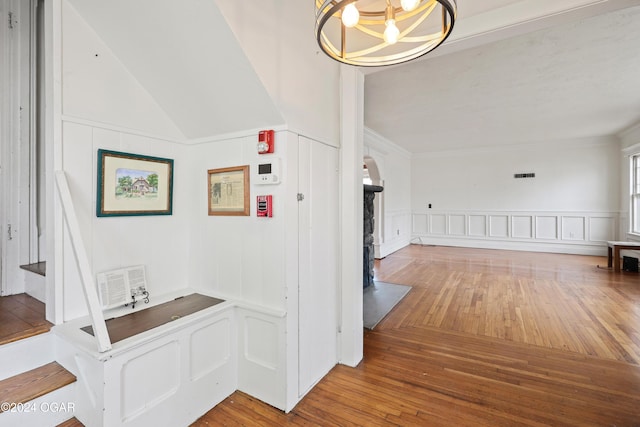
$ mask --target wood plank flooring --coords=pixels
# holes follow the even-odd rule
[[[85,427],[78,419],[74,417],[62,423],[55,427]]]
[[[24,403],[63,387],[76,381],[76,377],[56,362],[52,362],[37,368],[0,381],[0,401],[3,403],[15,404]],[[1,406],[0,412],[3,412],[4,405]]]
[[[0,345],[26,338],[42,333],[48,332],[52,326],[49,322],[45,320],[45,304],[26,294],[18,294],[16,295],[6,296],[0,297]]]
[[[237,391],[197,421],[193,426],[278,426],[285,425],[332,426],[640,426],[640,275],[636,273],[616,273],[595,267],[607,263],[605,258],[568,255],[422,246],[410,246],[376,263],[376,280],[413,286],[412,291],[373,331],[365,331],[363,362],[357,367],[336,366],[288,415]]]

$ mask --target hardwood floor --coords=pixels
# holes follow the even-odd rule
[[[30,296],[25,294],[17,294],[8,296],[0,297],[0,345],[15,341],[49,331],[52,325],[45,318],[45,305],[41,302]]]
[[[23,404],[44,395],[61,388],[76,381],[76,377],[55,361],[31,370],[0,381],[0,399],[4,402],[16,404]],[[5,404],[0,407],[0,413],[6,410]]]
[[[411,285],[413,290],[374,330],[365,332],[363,361],[356,369],[338,365],[287,415],[240,392],[235,393],[196,422],[195,426],[363,425],[374,426],[640,426],[640,275],[636,273],[617,273],[597,268],[597,264],[606,265],[606,258],[550,254],[440,247],[410,246],[376,263],[376,280]]]
[[[415,287],[405,303],[420,309],[396,311],[379,325],[379,330],[403,327],[430,327],[569,351],[638,364],[640,360],[640,277],[637,273],[615,273],[597,268],[597,264],[606,265],[606,258],[522,252],[412,246],[382,261],[377,278],[382,281],[406,284]]]

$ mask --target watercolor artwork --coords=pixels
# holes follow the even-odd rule
[[[173,177],[173,160],[169,159],[100,149],[98,153],[98,180],[96,211],[97,217],[116,216],[165,215],[172,215]]]
[[[157,198],[158,192],[158,173],[151,171],[135,170],[123,168],[116,169],[116,181],[115,194],[116,198]]]

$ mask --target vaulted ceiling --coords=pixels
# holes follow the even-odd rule
[[[438,150],[564,140],[616,134],[640,122],[640,1],[620,0],[569,0],[565,1],[495,0],[488,1],[458,0],[459,15],[452,35],[446,44],[421,59],[395,67],[365,70],[365,126],[414,153]]]
[[[215,3],[211,1],[176,2],[169,0],[113,0],[102,2],[86,0],[68,0],[140,84],[150,93],[187,139],[195,139],[284,123],[284,119],[276,107]]]

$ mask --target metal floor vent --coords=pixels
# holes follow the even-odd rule
[[[518,174],[514,174],[514,178],[535,178],[535,173],[520,173]]]

